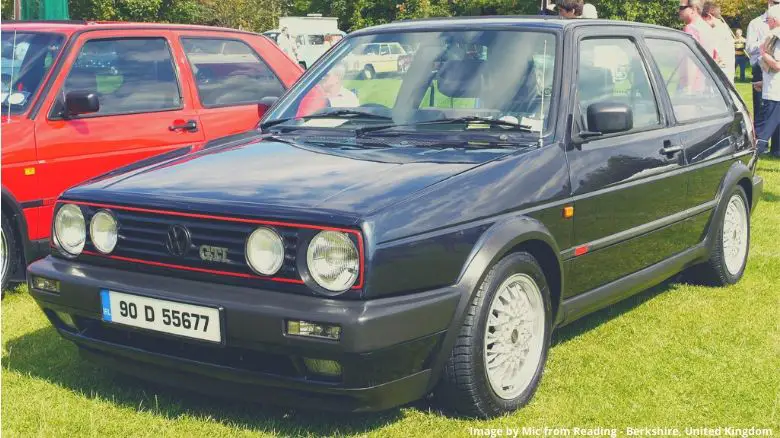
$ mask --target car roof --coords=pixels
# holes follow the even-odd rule
[[[48,21],[44,20],[40,21],[25,21],[3,20],[3,31],[7,32],[15,30],[19,31],[56,32],[70,34],[85,30],[109,30],[117,28],[126,29],[162,29],[173,30],[206,31],[212,32],[216,31],[229,32],[252,33],[229,28],[199,25],[173,24],[165,23],[147,23],[115,21],[85,21],[75,20],[69,21],[65,20],[61,21],[57,20]]]
[[[391,31],[427,31],[441,29],[482,27],[486,26],[505,27],[503,26],[555,30],[560,30],[590,26],[597,26],[603,28],[607,26],[629,26],[633,28],[642,28],[650,30],[658,30],[681,33],[681,31],[661,26],[635,22],[601,19],[565,19],[558,16],[543,16],[490,16],[468,17],[449,17],[401,20],[386,24],[374,26],[355,31],[352,35]]]

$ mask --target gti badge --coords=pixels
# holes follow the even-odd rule
[[[185,256],[191,245],[191,237],[188,229],[182,225],[174,224],[169,227],[165,242],[165,246],[169,253],[174,256],[180,257]]]
[[[227,257],[228,249],[221,247],[202,245],[199,252],[201,260],[216,262],[222,262],[227,263],[230,261]]]

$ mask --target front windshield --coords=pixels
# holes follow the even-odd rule
[[[35,94],[60,51],[64,38],[61,34],[16,32],[7,30],[2,33],[2,58],[1,62],[2,76],[2,84],[0,90],[0,102],[3,114],[12,113],[20,113],[26,110]]]
[[[467,31],[384,33],[349,38],[292,89],[264,121],[266,126],[273,124],[287,128],[306,127],[352,129],[389,125],[415,129],[458,130],[471,129],[469,125],[429,123],[438,120],[474,118],[506,122],[495,130],[514,123],[531,132],[537,132],[547,127],[556,61],[556,36],[550,33],[530,31],[490,30],[486,31]],[[324,117],[330,113],[336,113],[333,118]]]

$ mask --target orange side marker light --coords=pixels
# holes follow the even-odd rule
[[[24,175],[27,176],[35,175],[36,171],[35,167],[26,167],[28,168],[24,168]]]
[[[563,218],[568,219],[573,217],[574,215],[574,206],[564,206],[563,209]]]
[[[575,257],[580,256],[585,254],[589,251],[589,247],[587,245],[583,245],[583,246],[576,247],[574,251],[574,255]]]

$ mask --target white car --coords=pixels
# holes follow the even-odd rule
[[[386,43],[369,43],[357,48],[345,61],[349,72],[362,74],[364,79],[373,79],[379,73],[392,73],[403,72],[408,67],[408,63],[404,61],[409,57],[407,53],[400,43],[394,42]]]

